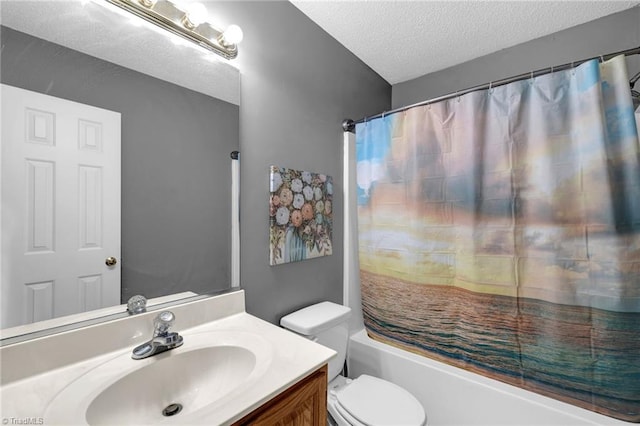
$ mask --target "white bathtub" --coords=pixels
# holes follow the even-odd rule
[[[348,372],[351,377],[367,374],[386,379],[403,387],[415,395],[425,408],[429,426],[454,425],[633,425],[633,423],[624,422],[571,405],[418,355],[370,339],[363,328],[351,336],[348,354]]]

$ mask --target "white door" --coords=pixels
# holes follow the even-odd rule
[[[2,84],[1,89],[1,166],[2,239],[1,296],[1,327],[5,328],[114,305],[120,303],[120,148],[120,114],[106,110]],[[118,260],[115,265],[107,266],[109,256]]]

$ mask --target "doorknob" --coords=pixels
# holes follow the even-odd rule
[[[106,257],[105,264],[110,267],[117,265],[117,260],[115,257],[111,256],[107,258]]]

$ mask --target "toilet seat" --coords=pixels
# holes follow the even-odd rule
[[[423,407],[415,397],[403,388],[387,381],[367,375],[362,375],[335,393],[336,410],[351,423],[357,425],[382,426],[420,426],[425,423],[426,417]]]
[[[339,403],[335,403],[334,408],[335,412],[332,414],[335,416],[337,411],[339,418],[349,426],[369,426],[360,422],[349,414]]]

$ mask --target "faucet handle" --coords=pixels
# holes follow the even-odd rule
[[[175,320],[175,316],[172,312],[168,311],[164,311],[158,314],[154,320],[154,335],[161,335],[166,334],[173,324]]]
[[[144,296],[140,295],[136,295],[131,297],[128,301],[127,305],[127,309],[130,315],[146,312],[146,308],[147,300]]]

